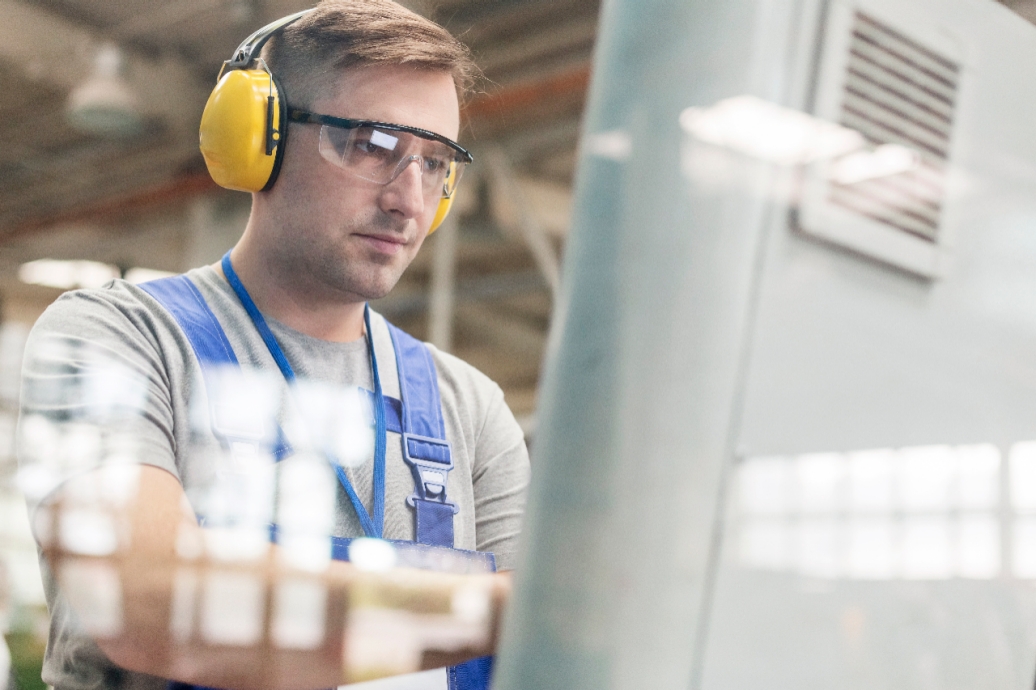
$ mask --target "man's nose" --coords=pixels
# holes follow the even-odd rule
[[[384,210],[399,213],[406,218],[416,218],[423,213],[425,203],[423,189],[422,166],[424,161],[416,156],[405,162],[403,167],[393,180],[389,182],[383,195]]]

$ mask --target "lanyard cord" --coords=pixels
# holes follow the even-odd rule
[[[375,439],[373,489],[373,515],[369,514],[356,493],[343,468],[329,449],[325,452],[358,517],[366,537],[381,538],[383,534],[384,519],[387,434],[384,407],[384,398],[374,349],[369,306],[365,304],[364,319],[366,330],[366,341],[371,364],[374,394]],[[221,266],[229,283],[241,302],[289,386],[295,382],[296,375],[268,325],[233,268],[229,250],[222,259]]]

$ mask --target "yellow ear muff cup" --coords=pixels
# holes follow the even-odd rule
[[[435,231],[442,223],[445,219],[449,212],[456,194],[456,190],[453,195],[449,197],[444,197],[440,199],[435,216],[434,217],[428,233],[429,235]]]
[[[210,95],[203,113],[200,128],[200,148],[210,174],[215,182],[225,188],[250,192],[260,191],[272,184],[281,156],[282,144],[276,132],[283,129],[284,105],[279,96],[276,82],[265,70],[232,70],[223,75]],[[273,141],[268,142],[268,113],[273,119]],[[274,98],[273,107],[269,101],[271,94]]]

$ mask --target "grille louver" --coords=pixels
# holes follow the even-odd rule
[[[862,12],[856,12],[853,24],[849,57],[840,118],[842,124],[858,131],[871,145],[898,144],[918,152],[921,163],[909,172],[847,185],[831,184],[829,201],[854,213],[931,242],[937,242],[945,188],[950,145],[960,72],[958,64]]]

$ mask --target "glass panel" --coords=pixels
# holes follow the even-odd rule
[[[966,0],[638,1],[606,2],[582,149],[572,236],[566,250],[566,306],[555,321],[557,348],[546,371],[524,572],[497,688],[906,689],[1031,688],[1036,669],[1036,384],[1033,365],[1036,296],[1036,138],[1026,113],[1036,109],[1036,27],[998,3]]]

